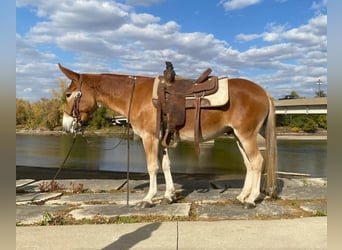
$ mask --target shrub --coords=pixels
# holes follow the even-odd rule
[[[298,116],[294,116],[291,121],[290,124],[291,127],[295,127],[302,128],[304,125],[307,119],[306,118],[308,117],[301,115],[296,115]]]
[[[318,126],[324,129],[327,129],[327,116],[325,115],[319,115],[317,119]]]
[[[296,127],[292,127],[291,130],[293,132],[298,133],[300,130],[300,128]]]
[[[108,127],[112,124],[106,119],[107,109],[103,106],[101,107],[100,107],[94,112],[92,116],[88,121],[89,126],[93,128],[98,129],[106,127]]]
[[[317,131],[318,126],[316,122],[312,119],[309,118],[304,125],[303,128],[304,131],[309,133],[313,133]]]

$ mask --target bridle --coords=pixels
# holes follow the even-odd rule
[[[72,108],[70,114],[66,112],[67,114],[73,118],[72,127],[72,129],[75,133],[73,142],[67,155],[63,163],[60,167],[53,180],[56,178],[65,162],[68,158],[70,154],[72,148],[75,143],[77,134],[79,132],[83,134],[82,124],[81,117],[79,109],[80,100],[82,96],[81,88],[82,86],[83,75],[81,74],[80,73],[79,82],[79,86],[78,90],[74,94],[74,100]],[[132,85],[132,89],[130,97],[127,116],[128,121],[127,132],[128,137],[130,133],[129,130],[130,124],[129,126],[131,115],[131,109],[132,103],[135,87],[135,85],[137,77],[133,76],[130,75],[129,78]],[[127,179],[125,183],[126,184],[127,192],[127,206],[129,206],[129,195],[130,191],[129,187],[130,171],[130,153],[129,155],[130,149],[130,141],[128,138],[127,147]],[[50,184],[51,185],[52,184],[52,180]]]
[[[80,132],[83,134],[84,131],[82,126],[81,115],[79,109],[80,100],[82,96],[82,92],[81,91],[83,79],[83,74],[80,74],[79,81],[79,86],[78,90],[74,94],[74,100],[72,108],[70,113],[66,112],[67,114],[73,118],[72,127],[72,129],[75,133]],[[128,123],[130,123],[130,116],[131,108],[133,97],[135,86],[136,77],[130,75],[129,77],[131,81],[132,87],[131,96],[130,96],[128,112]]]
[[[82,86],[83,75],[81,74],[80,73],[79,82],[79,87],[78,91],[75,92],[74,96],[74,100],[73,104],[72,109],[69,115],[73,118],[72,126],[72,130],[76,132],[75,133],[79,132],[83,132],[82,130],[82,126],[81,115],[79,109],[80,100],[82,96],[81,88]]]

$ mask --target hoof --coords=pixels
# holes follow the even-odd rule
[[[271,192],[273,193],[269,193],[269,196],[272,198],[270,199],[277,200],[279,198],[277,193],[275,192]]]
[[[252,209],[256,207],[257,206],[253,203],[246,202],[245,204],[244,202],[244,209]]]
[[[279,198],[278,196],[277,187],[273,187],[275,188],[269,188],[268,190],[264,190],[263,192],[266,196],[270,197],[270,198],[275,200]]]
[[[240,196],[237,196],[236,199],[238,201],[242,204],[246,203],[245,202],[244,198]]]
[[[152,203],[150,203],[146,201],[142,201],[136,205],[141,208],[151,208],[152,207]]]
[[[171,200],[167,198],[164,197],[161,202],[161,205],[167,205],[173,203],[173,200]]]

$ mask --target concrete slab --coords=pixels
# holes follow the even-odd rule
[[[282,186],[290,187],[294,187],[313,186],[327,186],[327,179],[325,178],[278,178],[278,186],[280,182]]]
[[[233,188],[238,189],[242,189],[243,185],[243,180],[215,180],[210,182],[212,188],[216,187],[216,188],[225,190]]]
[[[132,206],[145,196],[149,181],[131,181],[130,207],[126,207],[126,194],[124,185],[122,191],[114,191],[112,184],[117,182],[120,186],[124,180],[61,180],[68,188],[70,181],[76,185],[80,182],[93,193],[64,194],[57,199],[53,197],[39,205],[28,203],[37,193],[17,193],[17,201],[29,204],[16,206],[16,225],[31,225],[26,227],[16,226],[16,249],[195,249],[327,249],[327,217],[314,216],[309,218],[293,219],[280,219],[270,220],[270,215],[279,218],[286,218],[294,211],[305,210],[317,215],[326,213],[327,184],[326,179],[293,178],[293,179],[279,178],[281,198],[297,200],[301,207],[292,208],[291,202],[264,200],[254,209],[246,210],[234,199],[241,191],[241,183],[229,180],[212,181],[205,179],[199,181],[191,179],[177,182],[177,186],[183,189],[182,194],[184,198],[178,201],[183,203],[176,203],[168,205],[159,205],[159,199],[164,194],[165,184],[158,184],[158,193],[153,207],[143,209]],[[121,224],[94,225],[32,226],[33,223],[40,224],[47,220],[46,214],[57,215],[62,213],[79,220],[98,216],[104,218],[156,216],[160,218],[180,217],[180,222],[135,223]],[[197,213],[196,219],[210,221],[181,221],[188,218],[191,212]],[[37,187],[37,183],[31,187],[32,192]],[[196,209],[192,211],[190,201],[194,205]],[[55,193],[44,193],[44,195],[55,195]],[[264,215],[266,219],[260,220]]]
[[[178,249],[213,249],[217,250],[232,249],[258,249],[262,250],[269,249],[327,249],[327,219],[322,217],[291,219],[269,220],[237,220],[206,222],[179,222],[179,240]]]
[[[177,180],[175,180],[175,184],[177,185],[178,183],[179,187],[180,188],[190,190],[204,189],[208,189],[211,188],[210,183],[212,181],[208,180],[182,180],[177,182]]]
[[[241,191],[241,189],[231,188],[227,189],[229,190],[217,189],[202,189],[196,190],[185,196],[186,200],[188,200],[199,204],[208,203],[223,202],[227,200],[231,200],[236,198],[236,197]]]
[[[165,223],[157,222],[154,223],[111,224],[90,225],[52,226],[44,227],[40,226],[20,227],[16,227],[16,249],[39,250],[54,249],[52,250],[93,249],[103,249],[107,250],[118,249],[122,250],[127,249],[153,249],[172,250],[177,249],[177,227],[176,222],[167,222]]]
[[[258,204],[256,208],[252,209],[244,209],[242,204],[235,203],[231,204],[226,204],[214,205],[206,204],[200,205],[197,209],[197,214],[199,218],[206,219],[247,219],[265,215],[270,216],[283,215],[290,214],[292,210],[286,208],[272,202],[263,202]]]
[[[76,188],[79,184],[83,185],[83,189],[95,192],[117,190],[123,185],[125,180],[121,180],[101,179],[93,179],[95,180],[87,179],[64,179],[60,180],[56,180],[58,184],[63,187],[66,191],[72,191],[74,186]],[[27,192],[35,192],[40,191],[39,186],[45,182],[50,184],[51,180],[40,180],[29,184],[25,186],[23,190]]]
[[[129,186],[131,191],[145,191],[147,192],[149,188],[149,182],[148,178],[144,180],[130,180],[129,182]],[[163,183],[158,182],[158,186],[157,187],[158,191],[164,191],[165,193],[166,185]],[[183,186],[177,183],[174,183],[174,187],[177,189],[181,189],[182,187]],[[124,183],[126,184],[122,186],[121,190],[125,190],[126,192],[127,187],[127,183]],[[126,181],[125,179],[124,181]]]
[[[323,215],[327,215],[327,205],[326,203],[311,201],[310,202],[306,202],[302,205],[299,207],[305,211],[313,213],[315,215],[319,214]]]
[[[127,193],[125,192],[117,192],[115,193],[83,193],[79,194],[65,195],[59,199],[57,200],[52,200],[47,203],[48,204],[72,204],[76,205],[77,204],[99,204],[103,203],[114,204],[126,204],[127,202]],[[129,199],[130,203],[133,204],[140,202],[144,197],[147,194],[143,192],[136,192],[130,194]]]
[[[316,199],[326,199],[327,197],[327,189],[326,187],[318,186],[304,186],[290,187],[284,186],[279,194],[279,198],[286,200],[297,200]]]
[[[86,219],[90,219],[96,216],[98,216],[106,218],[115,217],[146,216],[155,216],[178,217],[188,217],[189,215],[191,204],[189,203],[173,203],[175,204],[163,205],[157,205],[153,207],[147,209],[143,209],[138,207],[128,207],[124,205],[84,205],[77,209],[73,210],[68,213],[77,220]]]
[[[126,190],[127,184],[125,179],[63,179],[59,180],[56,180],[60,186],[62,186],[65,191],[73,191],[73,186],[76,187],[80,184],[83,185],[83,189],[88,191],[95,192],[109,192],[115,190]],[[130,190],[148,190],[149,186],[149,180],[148,179],[144,180],[129,180]],[[39,180],[26,185],[23,189],[26,192],[36,192],[40,191],[39,186],[44,183],[50,183],[52,180]],[[165,184],[159,184],[157,189],[165,191]],[[181,188],[181,185],[175,183],[175,188]]]
[[[62,205],[58,206],[36,205],[17,205],[16,208],[16,223],[20,225],[29,225],[40,222],[45,219],[44,218],[43,213],[47,212],[48,213],[53,215],[54,214],[58,211],[62,211],[68,208],[67,207],[67,206]]]
[[[124,185],[125,181],[126,180],[101,179],[103,180],[95,179],[78,179],[72,180],[74,179],[70,179],[68,180],[67,180],[59,181],[64,184],[67,189],[71,190],[73,184],[76,188],[78,184],[82,184],[84,189],[87,190],[94,192],[103,192],[107,191],[118,190]]]
[[[35,180],[33,179],[19,179],[21,180],[16,180],[16,189],[19,189],[31,183],[35,182]]]
[[[17,205],[26,204],[35,204],[48,201],[49,200],[59,197],[63,195],[64,194],[59,192],[47,193],[43,193],[39,192],[41,193],[20,193],[16,195],[16,203]]]
[[[327,186],[328,182],[327,184],[327,179],[325,178],[305,178],[304,180],[304,184],[306,181],[307,186],[308,184],[310,185],[325,186]]]
[[[16,227],[16,249],[34,249],[39,250],[52,249],[56,250],[73,249],[159,249],[167,250],[172,249],[327,249],[327,217],[312,217],[311,218],[268,220],[238,220],[216,221],[212,222],[204,221],[188,222],[190,221],[172,222],[141,223],[121,224],[46,226]]]
[[[301,207],[293,209],[282,201],[263,200],[255,209],[245,210],[240,203],[235,202],[236,197],[241,191],[241,181],[231,180],[222,180],[217,181],[202,179],[179,180],[175,186],[183,189],[177,203],[169,205],[159,205],[165,190],[165,184],[159,184],[153,207],[145,209],[126,206],[127,198],[124,180],[89,180],[85,179],[73,180],[57,180],[59,184],[70,185],[70,182],[77,186],[80,182],[91,192],[81,193],[48,193],[34,192],[42,181],[28,184],[28,178],[17,183],[27,184],[23,186],[24,190],[28,188],[30,192],[17,192],[17,204],[29,204],[24,206],[17,206],[17,217],[28,224],[42,220],[41,215],[45,208],[49,208],[52,212],[62,207],[73,209],[70,213],[78,218],[90,218],[95,215],[106,217],[135,216],[178,216],[188,218],[190,211],[191,203],[198,207],[194,212],[197,213],[199,219],[250,219],[265,215],[280,218],[297,213],[302,210],[322,215],[326,214],[327,208],[326,202],[327,194],[327,184],[326,179],[306,178],[279,178],[280,198],[287,200],[298,200]],[[133,206],[144,198],[147,193],[148,185],[148,180],[130,180],[130,205]],[[28,214],[27,222],[25,222],[25,209],[33,215]],[[119,192],[112,188],[123,187]],[[43,204],[38,206],[33,204]]]

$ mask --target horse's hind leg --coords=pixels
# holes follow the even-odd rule
[[[258,197],[260,193],[260,184],[263,161],[263,158],[258,148],[256,136],[252,136],[247,139],[240,139],[237,144],[242,155],[247,170],[244,185],[241,193],[237,197],[238,200],[243,203],[246,203],[246,207],[250,206],[255,207],[255,201]]]
[[[248,157],[247,156],[242,146],[241,146],[239,141],[237,141],[237,145],[243,158],[246,169],[246,173],[243,187],[241,192],[237,197],[238,200],[242,203],[244,203],[246,198],[247,197],[248,197],[251,191],[252,185],[252,177],[251,168]]]

